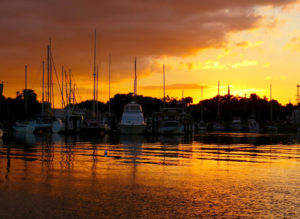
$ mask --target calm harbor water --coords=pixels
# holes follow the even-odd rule
[[[300,137],[293,134],[221,134],[211,133],[185,137],[181,136],[157,137],[104,136],[97,138],[86,138],[78,136],[68,136],[52,135],[46,136],[18,135],[9,142],[0,142],[0,218],[46,218],[87,218],[92,217],[111,218],[183,218],[202,217],[235,218],[239,217],[254,218],[296,218],[300,216]]]

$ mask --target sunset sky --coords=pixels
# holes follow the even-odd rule
[[[97,61],[100,65],[100,100],[108,101],[108,57],[110,52],[112,58],[111,75],[112,81],[111,88],[112,94],[133,92],[134,57],[137,56],[138,94],[162,98],[162,65],[166,65],[166,95],[180,98],[184,89],[184,96],[192,96],[196,104],[201,98],[201,86],[204,86],[204,99],[216,96],[218,79],[221,84],[221,94],[227,93],[227,85],[231,85],[231,94],[243,96],[253,93],[269,97],[269,85],[273,86],[273,97],[283,104],[296,102],[296,85],[300,83],[300,2],[296,0],[186,0],[153,0],[149,1],[127,0],[114,0],[110,1],[92,0],[85,1],[73,0],[26,0],[3,1],[0,6],[0,75],[5,84],[4,96],[15,97],[16,91],[24,89],[24,66],[28,64],[28,87],[36,91],[41,99],[42,61],[46,59],[46,47],[50,37],[52,41],[52,47],[55,65],[60,77],[62,65],[72,70],[82,100],[93,99],[93,59],[94,29],[97,29]],[[60,97],[56,86],[56,106],[60,106]]]

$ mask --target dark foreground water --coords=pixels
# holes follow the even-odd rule
[[[212,218],[300,218],[300,140],[296,135],[240,134],[200,134],[192,137],[162,137],[152,138],[121,136],[117,137],[107,136],[97,138],[67,137],[57,135],[51,136],[18,136],[9,143],[0,142],[0,218],[115,218]]]

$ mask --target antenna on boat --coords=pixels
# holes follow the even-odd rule
[[[135,58],[134,69],[135,73],[134,84],[134,96],[138,95],[137,94],[137,81],[136,66],[136,56]]]
[[[164,107],[164,109],[166,105],[165,92],[165,64],[163,64],[163,95]]]

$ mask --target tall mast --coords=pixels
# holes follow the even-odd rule
[[[220,120],[220,83],[218,80],[218,90],[217,105],[217,119]]]
[[[96,106],[96,30],[95,28],[94,37],[94,70],[93,74],[94,80],[93,98],[93,118],[95,118],[96,114],[95,110],[96,112],[95,106],[96,108],[95,104]]]
[[[25,90],[27,90],[27,65],[25,65]]]
[[[111,90],[110,84],[111,82],[111,54],[109,54],[109,116],[111,112],[111,92],[110,94]]]
[[[165,64],[163,64],[163,95],[164,107],[164,109],[166,105],[165,92]]]
[[[67,106],[71,103],[69,103],[68,88],[68,81],[67,72],[65,69],[64,73],[65,77],[65,86],[66,100],[66,106]]]
[[[272,85],[270,85],[270,120],[272,123]]]
[[[182,112],[184,112],[184,90],[182,90]]]
[[[62,110],[64,107],[64,66],[62,66],[62,89],[61,87],[62,93],[61,92],[62,101]]]
[[[27,115],[28,111],[28,106],[27,91],[27,65],[25,65],[25,88],[24,93],[25,107],[25,117]]]
[[[203,121],[203,86],[201,86],[201,121]]]
[[[69,107],[71,103],[72,93],[72,86],[71,73],[71,69],[69,69]]]
[[[137,81],[136,66],[136,56],[135,58],[134,71],[135,71],[134,86],[134,96],[138,95],[137,94]]]
[[[52,46],[51,39],[50,37],[49,44],[49,66],[50,72],[49,70],[50,74],[50,103],[52,103],[52,104],[51,113],[54,108],[54,100],[53,81],[52,66]]]
[[[51,46],[47,45],[47,92],[46,99],[47,103],[50,103],[50,47]]]
[[[99,82],[98,84],[99,80],[99,66],[97,63],[97,67],[96,82],[96,102],[97,100],[96,105],[96,118],[98,118],[98,110],[99,106],[98,99],[98,95],[99,93],[98,88]]]
[[[43,114],[45,110],[44,107],[44,78],[45,64],[44,59],[42,62],[42,112]]]

